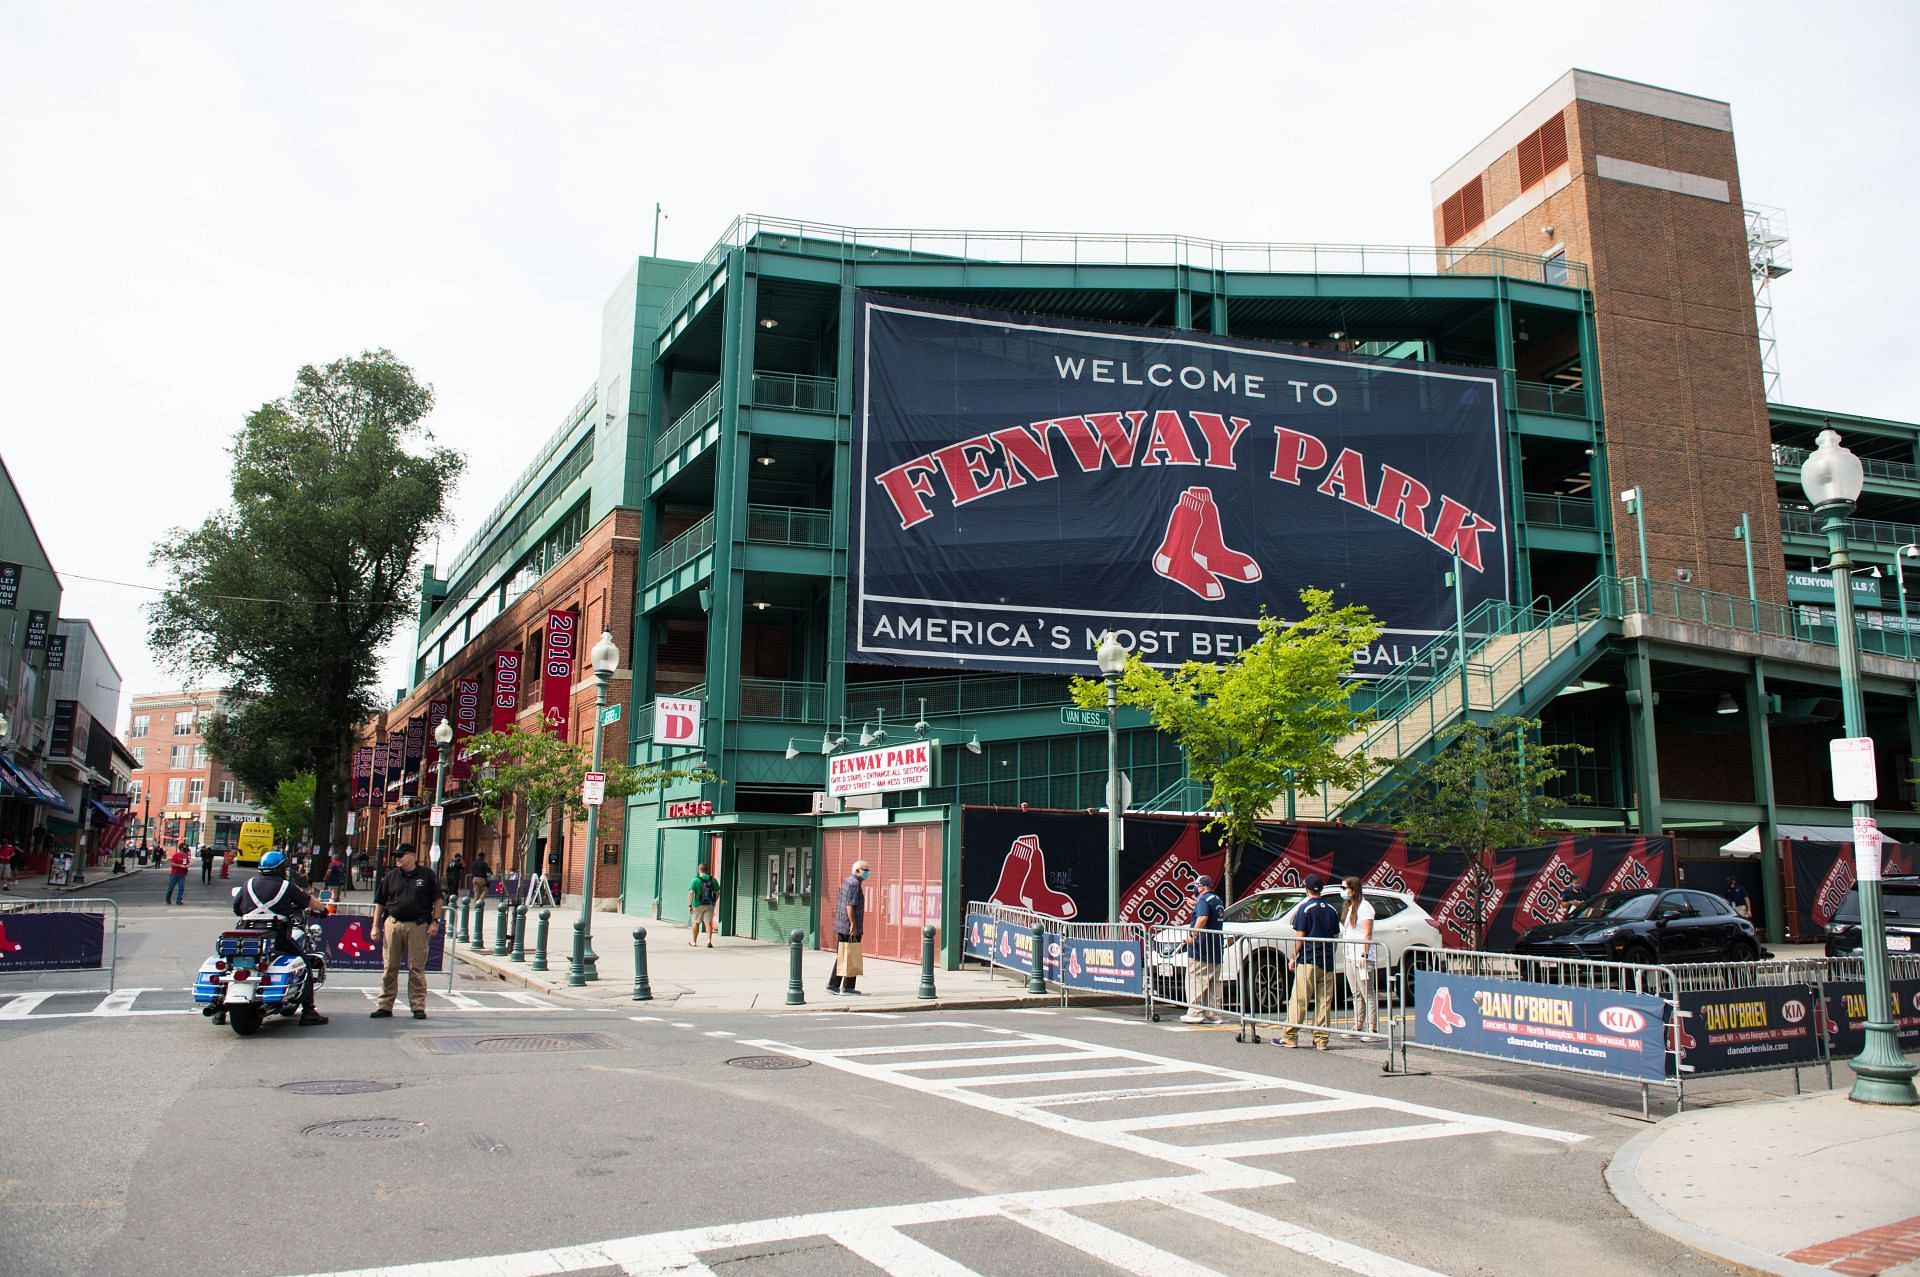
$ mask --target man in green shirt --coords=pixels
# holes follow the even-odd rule
[[[689,907],[691,922],[690,946],[697,946],[703,924],[707,933],[707,947],[713,947],[713,939],[716,933],[715,915],[719,891],[718,880],[708,873],[706,864],[702,862],[697,866],[696,873],[689,885]]]

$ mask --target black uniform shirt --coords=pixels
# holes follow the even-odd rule
[[[268,907],[277,917],[288,918],[305,912],[311,908],[311,898],[307,892],[277,876],[262,874],[253,875],[234,897],[233,911],[237,917],[244,917],[259,907]]]
[[[392,866],[376,883],[374,903],[396,920],[407,922],[425,922],[431,920],[435,903],[440,899],[442,892],[436,874],[417,864],[411,871]]]

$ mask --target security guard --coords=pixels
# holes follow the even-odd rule
[[[243,918],[259,910],[274,914],[273,932],[279,951],[306,958],[306,954],[293,943],[291,936],[292,920],[303,917],[311,908],[312,902],[308,893],[287,880],[287,859],[283,852],[273,849],[260,859],[257,873],[235,891],[233,909],[236,916]],[[309,960],[309,975],[302,998],[299,1025],[325,1025],[329,1019],[316,1011],[317,974]]]

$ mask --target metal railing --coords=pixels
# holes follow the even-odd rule
[[[659,333],[666,333],[695,292],[706,286],[729,252],[755,243],[760,249],[819,255],[838,260],[985,262],[1009,264],[1170,266],[1260,274],[1489,275],[1537,281],[1547,278],[1547,257],[1488,246],[1469,249],[1419,245],[1403,246],[1226,242],[1174,235],[856,228],[750,214],[737,217],[662,306]],[[1588,287],[1588,268],[1582,263],[1555,259],[1554,277],[1578,289]]]
[[[653,463],[657,465],[690,440],[710,422],[719,416],[722,386],[717,382],[691,407],[680,415],[656,440],[653,453]]]
[[[62,915],[97,915],[101,921],[101,948],[99,965],[48,960],[51,956],[26,949],[31,940],[18,925],[14,929],[15,939],[10,940],[12,962],[0,967],[0,976],[17,981],[31,980],[31,987],[16,983],[4,988],[6,993],[112,993],[115,989],[120,906],[113,899],[68,896],[54,899],[8,899],[0,902],[0,935],[11,920]],[[106,983],[104,990],[84,987],[74,988],[57,983],[59,977],[88,974],[103,971]],[[40,964],[21,967],[21,959]]]
[[[1582,529],[1594,529],[1598,527],[1595,505],[1591,499],[1553,494],[1541,494],[1527,493],[1523,497],[1525,518],[1529,525]]]
[[[831,527],[832,513],[830,509],[763,505],[748,505],[745,539],[750,542],[813,548],[829,548],[831,544]]]
[[[826,683],[820,682],[743,678],[740,685],[740,718],[795,723],[827,723]]]
[[[1564,387],[1543,383],[1515,380],[1516,405],[1519,411],[1545,415],[1586,419],[1589,415],[1584,389]]]
[[[805,375],[756,370],[751,375],[751,403],[755,406],[814,413],[831,414],[837,411],[837,384],[833,377]]]
[[[1920,467],[1912,464],[1862,457],[1861,461],[1866,475],[1870,477],[1906,481],[1920,481]],[[1808,449],[1775,443],[1771,448],[1773,464],[1778,467],[1789,468],[1797,472],[1811,454]]]
[[[1875,520],[1853,519],[1847,522],[1847,535],[1850,543],[1896,549],[1907,544],[1920,543],[1920,526]],[[1823,518],[1814,512],[1782,506],[1780,510],[1782,533],[1818,538],[1824,541]]]
[[[710,513],[674,540],[651,555],[647,563],[647,583],[651,585],[712,547],[714,543],[714,516]]]
[[[546,442],[533,460],[507,489],[507,494],[482,521],[468,541],[454,557],[448,573],[450,578],[456,575],[485,541],[504,516],[514,505],[524,487],[552,460],[575,428],[597,400],[598,385],[591,385],[564,417],[561,425]]]
[[[1025,709],[1053,709],[1068,703],[1066,678],[1042,675],[1010,675],[973,678],[937,678],[848,683],[844,692],[845,711],[850,718],[865,719],[882,710],[888,718],[908,723],[915,721],[924,697],[926,714],[930,717]]]

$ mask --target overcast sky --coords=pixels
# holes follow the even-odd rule
[[[1784,401],[1841,411],[1920,419],[1910,369],[1912,272],[1899,228],[1919,205],[1913,161],[1920,8],[1903,4],[1328,5],[1171,3],[761,4],[50,3],[0,0],[0,448],[65,586],[63,615],[92,618],[133,693],[178,685],[145,649],[144,591],[82,579],[160,584],[147,556],[168,527],[197,523],[227,498],[227,441],[254,407],[289,390],[296,367],[387,345],[437,390],[434,434],[471,457],[442,556],[449,559],[595,376],[602,305],[629,261],[650,249],[655,201],[665,206],[661,254],[698,259],[742,211],[856,226],[1174,233],[1232,241],[1430,243],[1429,181],[1572,65],[1731,102],[1746,199],[1787,210],[1794,273],[1774,287]],[[384,684],[396,687],[410,653],[411,625],[389,654]]]

